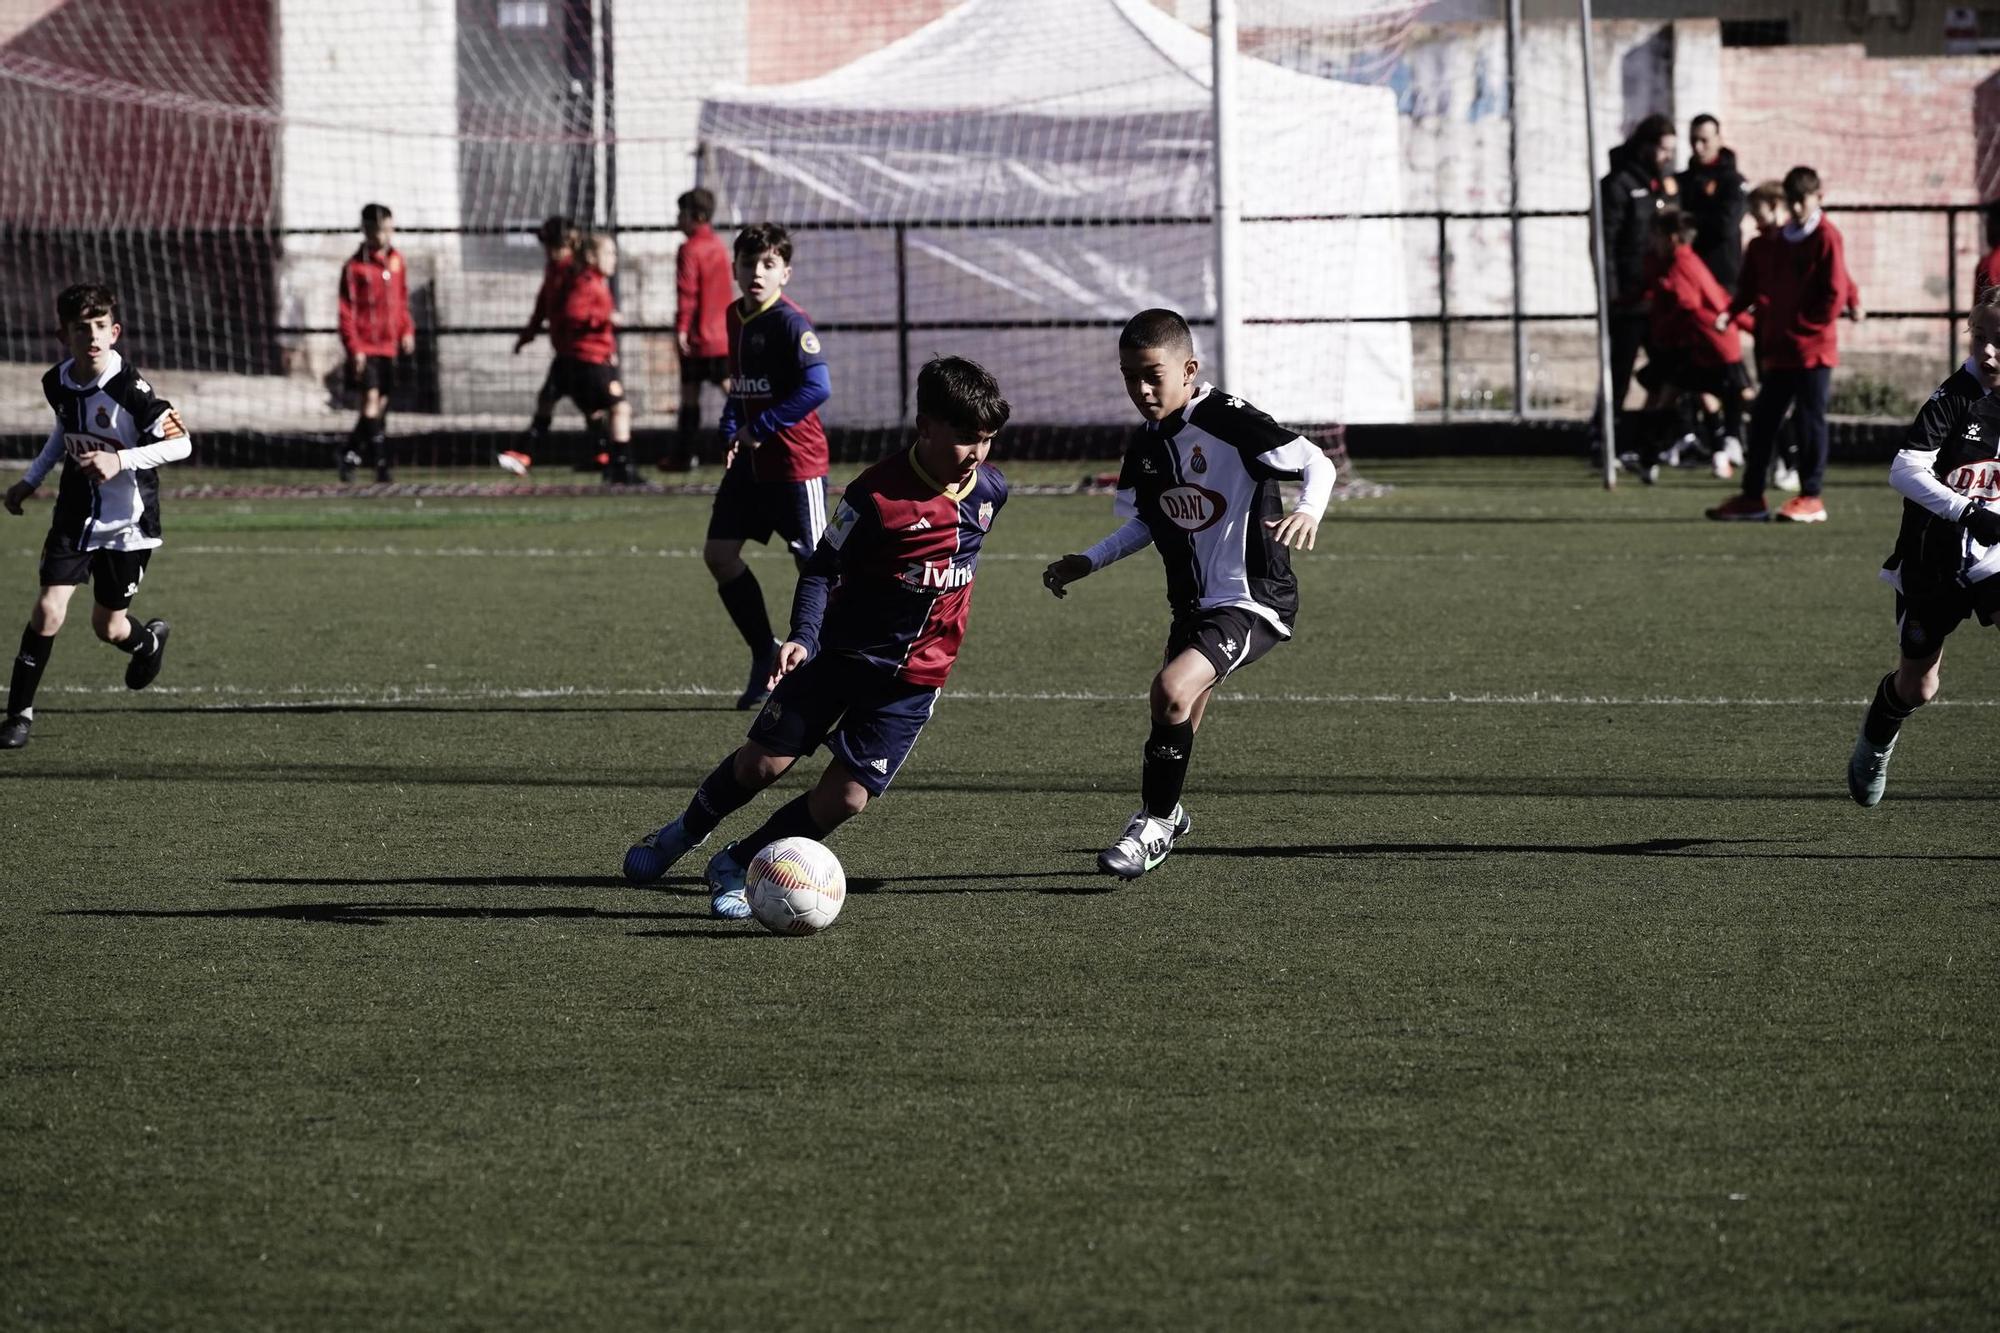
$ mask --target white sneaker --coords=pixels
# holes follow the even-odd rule
[[[1691,461],[1692,457],[1700,452],[1700,440],[1694,433],[1686,433],[1666,450],[1660,461],[1667,467],[1678,468]]]
[[[1177,840],[1186,835],[1191,827],[1191,820],[1183,808],[1177,805],[1173,818],[1165,820],[1151,817],[1143,808],[1134,814],[1120,838],[1099,855],[1099,869],[1125,880],[1132,880],[1161,864],[1171,852]]]
[[[1797,470],[1780,458],[1773,458],[1770,475],[1770,484],[1778,489],[1797,493],[1801,488],[1801,482]]]
[[[1719,479],[1726,480],[1733,478],[1736,469],[1744,463],[1744,454],[1740,440],[1733,436],[1724,436],[1721,447],[1712,455],[1711,465],[1714,476]]]

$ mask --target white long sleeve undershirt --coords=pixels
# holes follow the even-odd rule
[[[1951,522],[1959,522],[1972,502],[1944,484],[1935,474],[1937,451],[1905,448],[1896,454],[1890,469],[1891,484],[1897,492],[1939,517]]]

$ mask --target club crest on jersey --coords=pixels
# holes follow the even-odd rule
[[[982,530],[990,528],[994,512],[994,505],[989,501],[981,503],[976,512],[975,523]]]
[[[95,416],[95,423],[101,429],[109,429],[111,425],[108,409],[100,404],[97,409]]]
[[[1208,465],[1200,445],[1196,444],[1193,448],[1189,464],[1190,471],[1200,474],[1207,472]]]
[[[1188,532],[1199,532],[1211,526],[1221,518],[1225,508],[1225,501],[1221,494],[1189,483],[1169,489],[1161,493],[1158,503],[1163,514],[1179,527]]]

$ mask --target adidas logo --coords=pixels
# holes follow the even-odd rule
[[[887,760],[883,758],[878,758],[873,760],[867,761],[867,766],[880,774],[886,775],[888,771],[889,765]]]
[[[932,526],[929,521],[927,515],[904,527],[903,531],[916,531],[929,529]]]

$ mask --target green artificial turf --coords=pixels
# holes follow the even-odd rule
[[[741,739],[744,659],[699,559],[707,501],[664,497],[175,501],[139,608],[176,626],[160,684],[132,696],[78,601],[47,675],[31,746],[0,758],[0,1326],[31,1328],[1971,1328],[2000,1309],[2000,858],[1990,838],[1999,653],[1984,629],[1953,638],[1942,705],[1910,723],[1879,810],[1853,807],[1842,774],[1863,701],[1894,657],[1888,591],[1874,579],[1899,505],[1878,468],[1835,471],[1821,528],[1705,524],[1722,487],[1687,473],[1606,495],[1579,462],[1497,460],[1363,465],[1394,494],[1336,506],[1302,569],[1299,637],[1227,683],[1200,736],[1187,797],[1195,831],[1161,870],[1123,888],[1091,871],[1135,804],[1146,685],[1165,631],[1161,572],[1149,552],[1048,598],[1039,570],[1114,526],[1104,497],[1016,497],[987,544],[963,660],[895,790],[832,840],[857,888],[833,930],[803,941],[707,919],[697,856],[652,891],[625,887],[618,858]],[[0,568],[26,611],[45,509],[0,522]],[[744,832],[824,764],[818,757],[725,829]],[[763,553],[752,563],[782,620],[791,566]],[[1076,465],[1031,465],[1021,478],[1074,481]]]

